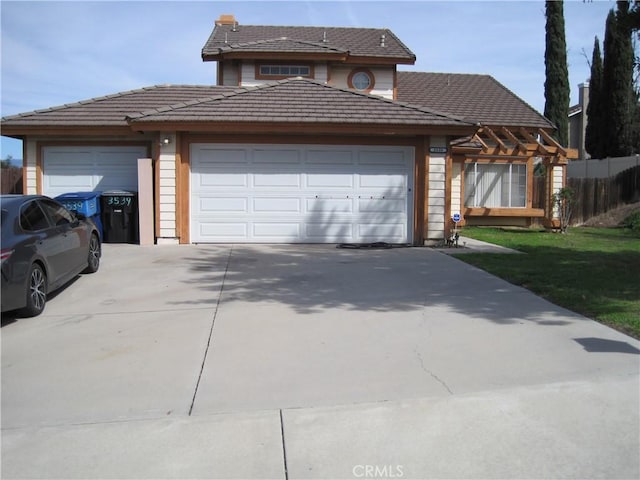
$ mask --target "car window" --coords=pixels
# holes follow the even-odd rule
[[[21,208],[20,217],[20,224],[22,228],[27,231],[36,231],[44,229],[50,226],[46,216],[36,201],[29,202]]]
[[[51,220],[54,225],[59,226],[68,224],[73,223],[73,218],[69,212],[65,208],[59,204],[50,200],[40,200],[41,205],[47,213]]]

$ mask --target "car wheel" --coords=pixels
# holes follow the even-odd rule
[[[84,271],[84,273],[95,273],[99,269],[101,253],[101,247],[100,242],[97,235],[92,234],[89,242],[88,265]]]
[[[26,296],[26,305],[22,312],[27,316],[37,316],[44,310],[46,302],[47,280],[46,275],[41,267],[37,264],[33,264],[30,270],[27,287]]]

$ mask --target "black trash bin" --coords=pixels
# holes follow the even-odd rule
[[[102,223],[104,234],[103,242],[108,243],[132,243],[134,244],[139,242],[137,193],[129,191],[104,191],[101,195],[101,207]]]

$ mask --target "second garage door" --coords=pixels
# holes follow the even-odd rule
[[[191,148],[191,209],[190,216],[191,242],[196,243],[237,242],[256,243],[308,243],[375,242],[407,243],[412,241],[413,183],[414,151],[412,147],[345,146],[193,144]]]
[[[43,194],[55,197],[63,193],[87,191],[126,190],[138,190],[137,167],[137,159],[147,157],[147,149],[143,146],[51,146],[43,148]]]

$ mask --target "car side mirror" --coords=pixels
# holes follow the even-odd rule
[[[71,210],[70,212],[72,215],[74,219],[74,223],[80,221],[85,221],[87,217],[83,213],[79,212],[76,210]]]

